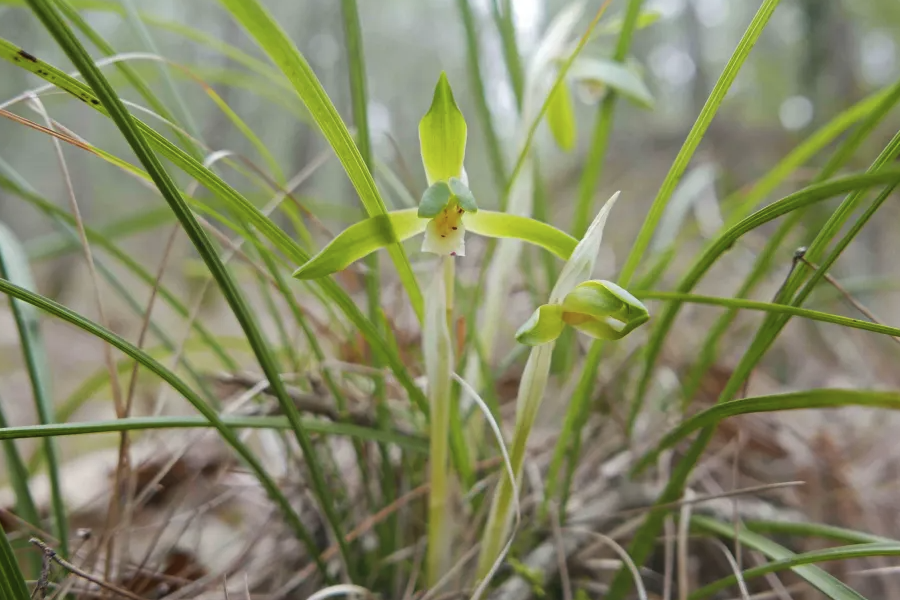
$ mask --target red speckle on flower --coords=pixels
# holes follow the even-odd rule
[[[458,228],[459,227],[452,227],[452,230],[456,231]]]
[[[457,256],[456,252],[452,252],[451,251],[450,256],[455,256],[453,257]]]

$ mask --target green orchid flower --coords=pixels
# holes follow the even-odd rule
[[[606,216],[618,197],[618,193],[607,202],[595,223],[585,236],[585,240],[595,240],[596,247],[583,241],[579,251],[582,256],[573,255],[553,289],[548,303],[538,307],[531,316],[517,331],[516,338],[520,343],[531,346],[539,346],[556,340],[567,325],[593,338],[600,339],[618,340],[649,320],[649,313],[646,307],[629,292],[612,282],[601,280],[587,280],[591,273],[599,245]]]
[[[527,217],[487,210],[479,210],[474,196],[468,186],[468,179],[464,166],[467,131],[466,122],[454,99],[446,74],[442,73],[436,86],[431,106],[419,124],[420,151],[428,185],[417,208],[394,211],[355,223],[339,234],[317,254],[295,271],[293,276],[302,279],[314,279],[335,273],[375,251],[398,241],[404,241],[424,232],[422,251],[447,256],[464,256],[466,232],[496,238],[514,238],[542,247],[564,260],[568,260],[577,243],[576,239],[550,225]]]

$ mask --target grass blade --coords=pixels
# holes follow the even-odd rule
[[[633,471],[637,472],[652,464],[660,452],[675,445],[697,430],[714,426],[722,420],[738,415],[765,412],[806,409],[838,408],[848,406],[860,406],[896,410],[900,409],[900,393],[863,390],[825,389],[817,389],[791,393],[731,400],[717,404],[686,419],[664,436],[654,449],[642,457],[635,466]]]
[[[665,211],[666,206],[701,141],[717,112],[733,82],[778,4],[780,0],[764,0],[741,39],[709,96],[667,175],[645,219],[629,254],[623,266],[618,283],[623,287],[627,288],[636,272],[639,262],[647,251],[657,226]],[[611,595],[613,600],[618,599],[619,591]],[[623,572],[616,580],[622,580],[626,576]]]
[[[887,543],[868,543],[828,548],[795,555],[775,560],[766,564],[743,570],[741,575],[745,580],[780,571],[800,566],[822,562],[844,560],[877,556],[895,556],[900,555],[900,544],[895,542]],[[694,591],[688,596],[688,600],[699,600],[710,596],[735,584],[737,580],[735,576],[731,575],[714,582]]]
[[[745,525],[754,532],[798,536],[814,537],[852,544],[857,544],[883,542],[897,544],[897,540],[850,529],[817,523],[780,521],[745,521]]]
[[[900,335],[900,328],[892,327],[848,317],[787,305],[734,298],[726,298],[668,292],[646,291],[638,291],[634,295],[640,299],[673,301],[716,306],[724,308],[757,310],[769,313],[796,316],[817,321],[894,336]]]
[[[591,219],[594,193],[600,178],[608,146],[609,137],[612,130],[614,113],[618,94],[613,90],[609,90],[599,108],[590,148],[585,163],[585,169],[580,181],[578,195],[572,228],[572,234],[579,239],[586,230]],[[643,0],[629,0],[614,54],[613,60],[620,63],[626,59],[630,46],[632,37],[638,23]]]
[[[24,577],[18,566],[14,553],[5,532],[0,527],[0,592],[3,598],[8,598],[11,600],[30,600],[28,591]]]
[[[293,425],[295,436],[302,450],[311,479],[312,487],[321,508],[339,541],[343,543],[343,535],[332,504],[328,500],[323,477],[310,441],[303,427],[296,407],[288,396],[273,359],[256,321],[233,279],[219,258],[211,242],[186,204],[174,182],[164,169],[122,102],[75,36],[47,0],[29,0],[29,5],[79,70],[142,163],[175,214],[215,279],[235,316],[241,325],[259,363],[279,401],[281,407]],[[297,519],[297,533],[314,553],[315,544]]]
[[[5,440],[3,444],[4,453],[6,457],[7,475],[16,498],[15,507],[16,515],[32,526],[37,530],[41,530],[41,520],[29,487],[29,471],[16,446],[12,440]],[[31,572],[35,574],[40,573],[41,561],[39,556],[32,554],[28,556],[30,560]],[[0,396],[0,431],[10,427],[3,410],[3,400]],[[0,536],[5,535],[0,526]]]
[[[117,419],[43,425],[17,426],[0,429],[0,440],[25,439],[94,434],[163,429],[193,429],[214,428],[218,425],[203,416],[159,416],[155,417],[132,417]],[[343,436],[395,445],[405,450],[422,454],[427,453],[428,443],[423,437],[397,432],[371,428],[353,424],[315,419],[303,419],[308,431],[318,434]],[[278,416],[266,417],[223,415],[218,418],[223,426],[233,429],[267,429],[290,430],[292,426],[287,418]]]
[[[309,64],[274,19],[257,0],[220,0],[220,2],[251,35],[289,79],[324,135],[334,150],[356,190],[369,216],[385,215],[387,210],[373,179],[347,128]],[[387,247],[415,312],[421,321],[423,313],[423,299],[408,259],[401,245],[396,243]]]
[[[469,0],[457,0],[457,5],[464,28],[466,39],[468,70],[472,90],[485,141],[489,162],[494,179],[496,189],[501,190],[505,188],[506,167],[501,144],[495,128],[492,114],[487,100],[488,96],[484,84],[480,62],[481,53],[479,49],[478,36],[475,20]]]
[[[138,129],[159,152],[190,176],[198,181],[261,232],[275,247],[296,264],[304,264],[309,258],[309,254],[250,202],[209,169],[205,167],[140,120],[135,120]],[[331,279],[322,279],[318,283],[333,304],[341,310],[370,344],[385,356],[392,371],[418,408],[427,413],[427,403],[421,391],[415,384],[397,353],[377,331],[371,321],[365,318],[351,298]],[[37,75],[67,92],[103,114],[108,114],[91,89],[63,72],[0,37],[0,57]],[[150,179],[148,175],[135,168],[131,168],[140,176]],[[115,163],[124,162],[106,155],[102,157]],[[194,209],[203,210],[205,205],[193,204]]]
[[[11,309],[18,332],[23,356],[32,390],[33,398],[40,424],[54,423],[54,405],[50,390],[51,373],[47,361],[40,324],[36,311],[26,304],[12,300]],[[68,522],[60,481],[60,462],[56,440],[48,439],[43,443],[47,461],[51,495],[51,506],[54,519],[54,533],[60,544],[60,554],[68,556]],[[0,222],[0,275],[32,291],[35,286],[24,251],[13,233]]]
[[[866,600],[860,594],[821,569],[811,565],[799,564],[790,568],[796,574],[801,577],[832,600]],[[738,533],[738,537],[742,545],[757,551],[776,561],[793,561],[797,555],[762,536],[743,530]],[[696,515],[691,518],[691,525],[704,531],[728,538],[735,538],[735,532],[732,525],[719,522],[710,518]]]
[[[272,499],[283,512],[286,520],[313,556],[318,556],[318,549],[314,540],[292,508],[289,501],[247,446],[239,439],[230,426],[187,385],[173,373],[145,352],[119,336],[63,306],[47,298],[31,292],[4,279],[0,279],[0,292],[27,303],[69,323],[97,337],[118,349],[133,359],[168,383],[200,412],[205,419],[248,465]],[[35,433],[52,431],[54,427],[70,427],[70,424],[32,427]],[[325,564],[319,566],[324,572]],[[110,423],[120,423],[120,419]]]

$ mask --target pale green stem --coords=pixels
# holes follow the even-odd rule
[[[521,479],[528,439],[539,409],[547,385],[554,342],[534,347],[529,355],[519,388],[517,403],[516,426],[511,447],[510,458],[517,484]],[[482,546],[477,569],[477,578],[483,578],[488,573],[506,543],[512,521],[514,502],[512,481],[504,474],[493,497],[490,512],[482,540]]]
[[[436,280],[427,294],[425,329],[423,342],[430,408],[430,489],[428,509],[428,546],[426,558],[426,583],[428,587],[434,586],[446,571],[451,539],[448,533],[448,518],[447,509],[450,495],[449,450],[451,395],[451,379],[453,371],[453,360],[452,345],[449,323],[452,316],[455,259],[449,256],[444,258],[442,272],[436,275]]]

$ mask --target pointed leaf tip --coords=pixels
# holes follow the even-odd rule
[[[467,132],[466,122],[454,99],[450,85],[445,73],[442,72],[435,88],[431,107],[419,123],[419,133],[421,154],[429,185],[439,181],[446,181],[453,177],[460,177],[463,170]]]

